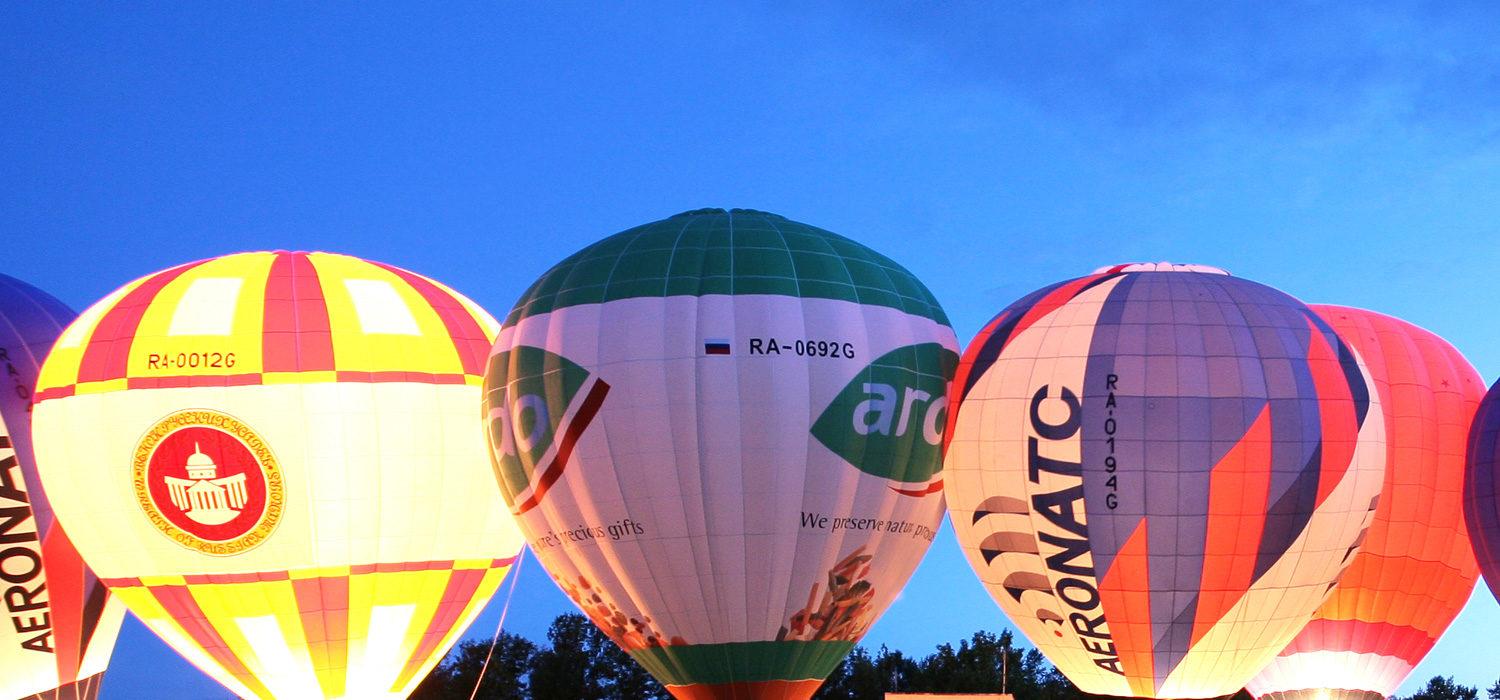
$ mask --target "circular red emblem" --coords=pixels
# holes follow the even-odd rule
[[[138,502],[154,525],[177,543],[208,554],[231,555],[250,549],[266,539],[279,520],[283,504],[282,478],[275,460],[265,442],[243,423],[225,414],[208,410],[189,410],[172,414],[149,429],[136,450],[134,481]]]

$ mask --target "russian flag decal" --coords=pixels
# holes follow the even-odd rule
[[[731,355],[731,345],[728,339],[709,338],[704,340],[704,353],[707,355]]]

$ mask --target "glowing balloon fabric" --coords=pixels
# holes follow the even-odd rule
[[[589,617],[680,698],[807,698],[893,600],[929,545],[942,515],[940,440],[946,416],[946,387],[957,359],[954,334],[932,294],[904,268],[852,240],[777,216],[748,210],[699,210],[628,230],[588,247],[549,270],[525,293],[505,322],[486,374],[486,405],[497,478],[541,562]]]
[[[1484,390],[1481,379],[1458,351],[1434,334],[1389,316],[1345,307],[1311,306],[1366,363],[1379,395],[1385,427],[1388,465],[1380,503],[1360,550],[1314,618],[1282,653],[1246,687],[1253,695],[1280,700],[1378,700],[1391,696],[1467,602],[1479,572],[1460,516],[1463,469],[1469,427]]]
[[[244,697],[406,697],[488,599],[521,545],[519,534],[498,505],[477,417],[484,359],[497,324],[473,303],[430,279],[389,266],[331,253],[243,253],[173,267],[128,284],[85,311],[62,335],[43,369],[35,409],[38,462],[57,514],[102,579],[157,635],[214,678]]]
[[[55,518],[36,472],[31,439],[31,400],[40,366],[55,338],[75,314],[57,299],[14,278],[0,274],[0,544],[0,609],[5,619],[0,621],[0,697],[69,700],[96,697],[122,621],[123,608],[84,563]]]
[[[971,564],[1011,620],[1083,691],[1111,695],[1197,698],[1233,694],[1284,647],[1322,602],[1371,518],[1385,469],[1379,400],[1355,354],[1306,306],[1279,291],[1207,267],[1149,264],[1112,267],[1040,290],[1007,307],[977,335],[964,354],[954,384],[957,400],[946,463],[946,489],[957,536]]]

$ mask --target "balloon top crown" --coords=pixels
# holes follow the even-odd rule
[[[1099,274],[1135,272],[1190,272],[1230,276],[1229,272],[1221,268],[1207,265],[1176,263],[1166,261],[1153,262],[1125,263],[1097,268],[1093,273]]]
[[[569,307],[651,297],[764,295],[843,301],[861,305],[887,307],[948,325],[948,319],[929,289],[902,265],[861,243],[825,229],[766,212],[750,209],[702,208],[637,226],[593,242],[544,273],[519,299],[504,322],[508,326],[530,317]]]
[[[670,220],[691,217],[732,215],[749,215],[765,217],[781,220],[787,220],[786,217],[773,213],[755,209],[745,208],[734,208],[728,209],[712,207],[684,211],[667,218]]]

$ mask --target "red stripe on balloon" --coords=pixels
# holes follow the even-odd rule
[[[378,371],[372,372],[341,370],[336,373],[337,381],[342,382],[365,383],[415,383],[445,385],[466,384],[466,374],[435,373],[396,371]]]
[[[206,386],[233,386],[256,385],[264,382],[261,373],[246,373],[244,374],[218,375],[187,375],[156,377],[128,377],[125,384],[128,389],[197,387]]]
[[[36,393],[32,403],[40,403],[47,400],[72,396],[76,394],[76,384],[69,384],[64,386],[47,388]]]
[[[1352,394],[1338,354],[1312,319],[1308,317],[1307,322],[1310,333],[1308,365],[1315,386],[1321,425],[1321,462],[1315,507],[1320,506],[1337,486],[1351,465],[1358,439],[1358,431]],[[1375,394],[1375,388],[1371,386],[1371,395]]]
[[[270,269],[264,299],[262,348],[264,372],[326,371],[335,369],[335,362],[331,326],[325,298],[316,269],[306,253],[277,252]]]
[[[913,489],[904,489],[891,486],[891,490],[900,495],[914,497],[921,497],[942,491],[943,487],[943,480],[940,479],[927,485]]]
[[[344,673],[338,672],[348,667],[349,611],[349,578],[340,576],[292,580],[292,586],[310,658],[321,688],[326,697],[340,697],[346,693]]]
[[[126,389],[133,389],[243,386],[265,384],[265,373],[248,373],[229,375],[179,375],[160,377],[130,377],[126,379]],[[420,372],[385,371],[373,372],[351,371],[338,371],[334,376],[333,381],[357,383],[412,383],[442,385],[459,385],[467,382],[467,374],[440,374]],[[55,387],[37,395],[35,402],[74,395],[76,391],[76,384],[62,387]]]
[[[1134,531],[1114,557],[1098,588],[1103,613],[1123,671],[1133,694],[1149,698],[1156,692],[1153,650],[1154,633],[1151,623],[1151,595],[1150,591],[1148,519],[1142,518]]]
[[[526,512],[535,506],[550,487],[561,475],[576,444],[602,404],[609,390],[609,384],[597,378],[575,415],[569,420],[551,461],[538,470],[540,476],[537,483],[533,485],[531,495],[523,502],[515,506],[514,512],[518,514]]]
[[[393,685],[393,689],[404,687],[429,657],[436,652],[442,641],[459,621],[465,609],[472,601],[488,570],[455,570],[449,580],[432,619],[402,671]]]
[[[1437,640],[1425,632],[1413,627],[1380,622],[1368,622],[1357,620],[1338,620],[1318,619],[1309,623],[1279,656],[1285,657],[1300,653],[1315,653],[1333,649],[1361,654],[1373,654],[1397,658],[1415,666]]]
[[[101,578],[100,581],[110,588],[137,588],[145,586],[139,577],[123,577],[121,578]]]
[[[982,354],[986,352],[991,338],[997,329],[1015,317],[1014,313],[1003,312],[990,321],[969,344],[961,357],[954,379],[949,386],[949,408],[943,439],[944,454],[949,446],[962,406],[964,389],[970,385],[975,366]],[[1046,315],[1065,304],[1082,291],[1108,274],[1095,274],[1076,279],[1060,286],[1044,296],[1023,312],[1021,317],[1008,332],[1007,343]]]
[[[403,269],[378,262],[374,264],[396,275],[417,291],[438,314],[453,344],[465,373],[471,375],[482,376],[492,343],[480,325],[463,305],[453,296],[426,278]]]
[[[282,581],[290,580],[290,573],[286,571],[270,571],[264,572],[226,573],[214,574],[190,574],[182,576],[183,582],[189,585],[198,585],[237,584]]]
[[[186,586],[169,585],[165,586],[151,586],[147,588],[179,628],[191,638],[217,663],[258,696],[271,697],[267,688],[256,678],[236,655],[216,629],[212,626]]]
[[[42,542],[42,558],[45,568],[45,578],[56,666],[60,680],[71,680],[77,677],[84,649],[88,640],[84,638],[84,627],[90,627],[83,618],[88,594],[88,574],[81,558],[62,529],[54,524],[46,534]]]
[[[1063,285],[1054,290],[1032,305],[1017,323],[1011,334],[1013,338],[1033,325],[1039,320],[1070,301],[1083,290],[1105,275],[1100,273],[1079,278]]]
[[[953,379],[948,386],[949,405],[943,437],[943,449],[945,455],[951,440],[957,421],[963,398],[963,390],[968,384],[978,356],[998,327],[1007,321],[1011,314],[1002,311],[975,336],[964,351]]]
[[[1213,468],[1210,478],[1210,491],[1200,589],[1191,641],[1195,645],[1248,590],[1253,578],[1266,518],[1271,479],[1272,435],[1269,404],[1261,411],[1244,436]]]
[[[144,315],[162,288],[189,270],[205,262],[199,261],[177,266],[151,276],[128,293],[104,314],[90,335],[81,360],[78,378],[78,383],[112,380],[127,376],[129,355],[136,332]]]

